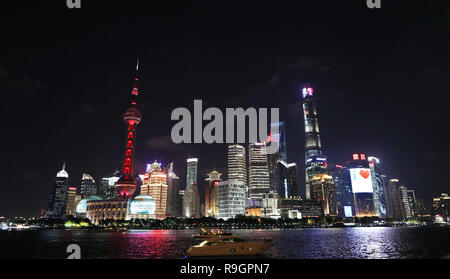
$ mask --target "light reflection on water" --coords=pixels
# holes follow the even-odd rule
[[[232,230],[231,232],[246,239],[270,239],[274,241],[272,246],[267,252],[267,257],[280,258],[314,259],[327,258],[356,258],[365,259],[388,258],[439,258],[450,254],[450,227],[396,227],[357,227],[347,228],[268,230]],[[81,230],[41,230],[37,231],[9,232],[0,231],[0,258],[63,258],[67,257],[65,250],[68,244],[75,243],[81,246],[82,258],[182,258],[189,246],[201,242],[191,237],[197,230],[133,230],[128,232],[85,231]]]

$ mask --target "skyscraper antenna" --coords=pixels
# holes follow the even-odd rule
[[[139,54],[138,52],[137,60],[136,69],[136,74],[138,72],[139,66]]]

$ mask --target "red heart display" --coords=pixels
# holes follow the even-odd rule
[[[367,179],[369,176],[370,175],[369,170],[360,170],[359,174],[364,178]]]

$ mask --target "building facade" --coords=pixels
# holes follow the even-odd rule
[[[305,189],[306,199],[310,199],[310,186],[309,182],[311,178],[318,174],[327,174],[326,159],[322,154],[322,150],[318,118],[318,113],[315,98],[314,88],[307,86],[302,89],[304,122],[305,134]]]
[[[233,179],[230,180],[219,182],[218,188],[219,202],[219,218],[225,219],[234,218],[239,215],[245,215],[245,184],[241,181]]]
[[[219,202],[218,193],[219,183],[222,181],[220,177],[222,174],[217,171],[210,171],[212,172],[208,173],[208,178],[206,178],[205,201],[205,216],[210,217],[217,217],[219,214]]]
[[[189,187],[193,183],[197,185],[197,177],[198,163],[198,159],[196,158],[188,158],[187,161],[187,172],[186,183],[186,187]]]
[[[441,196],[433,199],[433,205],[432,214],[435,218],[436,222],[444,222],[449,223],[450,221],[450,196],[446,193],[442,193]]]
[[[323,212],[325,216],[337,216],[337,207],[336,202],[335,187],[333,179],[330,175],[321,174],[315,176],[310,180],[311,200],[315,201],[321,204]]]
[[[402,219],[406,218],[406,214],[404,210],[403,202],[402,198],[402,194],[400,190],[400,183],[399,179],[394,178],[389,180],[387,189],[386,194],[388,208],[387,212],[388,218],[395,219]]]
[[[374,201],[374,190],[373,188],[371,171],[369,167],[368,156],[364,153],[354,153],[348,167],[349,168],[351,185],[352,185],[352,190],[354,202],[354,212],[356,217],[372,217],[377,216],[376,213]]]
[[[373,187],[374,203],[375,211],[377,216],[381,218],[386,218],[387,216],[386,204],[385,193],[385,176],[381,174],[380,165],[380,161],[378,158],[371,156],[368,157],[369,166],[371,173],[371,178]]]
[[[245,184],[246,198],[248,198],[248,189],[246,159],[246,153],[245,148],[241,145],[238,144],[228,145],[227,158],[227,165],[228,179],[240,181]]]
[[[167,171],[168,175],[167,180],[167,216],[171,216],[176,217],[180,216],[180,209],[181,209],[179,197],[180,185],[180,180],[173,170],[173,163],[170,163]]]
[[[250,144],[249,151],[249,207],[262,207],[262,201],[263,195],[270,192],[270,185],[268,169],[266,147],[264,143],[253,143],[255,144]]]
[[[97,195],[97,190],[96,183],[92,176],[86,173],[85,172],[82,176],[80,190],[80,194],[85,197],[93,195]]]
[[[75,200],[77,193],[77,188],[75,187],[69,187],[68,190],[67,202],[66,209],[66,216],[75,216],[76,212],[75,211]]]
[[[183,200],[183,217],[190,218],[200,218],[201,216],[201,204],[200,197],[197,185],[193,182],[189,187],[187,187],[184,193]]]
[[[166,217],[167,203],[167,193],[168,189],[167,182],[167,175],[161,168],[161,164],[155,161],[151,164],[147,164],[147,169],[142,182],[141,189],[141,195],[147,195],[153,198],[156,206],[155,211],[155,217],[158,219],[163,219]]]
[[[270,135],[265,144],[277,144],[277,152],[272,154],[267,154],[268,167],[270,186],[270,191],[275,191],[282,186],[279,185],[285,178],[286,173],[280,173],[279,171],[278,162],[280,161],[287,164],[286,138],[285,128],[285,124],[282,120],[281,122],[271,123],[271,130]]]
[[[49,197],[49,203],[47,213],[47,218],[52,219],[60,219],[65,217],[66,213],[67,200],[68,196],[69,184],[69,176],[65,169],[65,164],[64,162],[62,170],[58,172],[56,176],[54,185],[50,192]]]

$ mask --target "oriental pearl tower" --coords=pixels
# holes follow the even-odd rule
[[[118,193],[120,199],[130,199],[136,189],[136,183],[133,178],[134,151],[135,147],[135,143],[136,127],[140,122],[142,118],[142,114],[137,107],[136,98],[139,93],[137,85],[138,77],[139,60],[137,60],[136,71],[136,75],[134,79],[134,86],[131,92],[132,98],[130,107],[125,111],[123,118],[128,127],[127,131],[127,135],[125,153],[124,159],[122,167],[122,173],[120,178],[115,184],[115,189]]]

